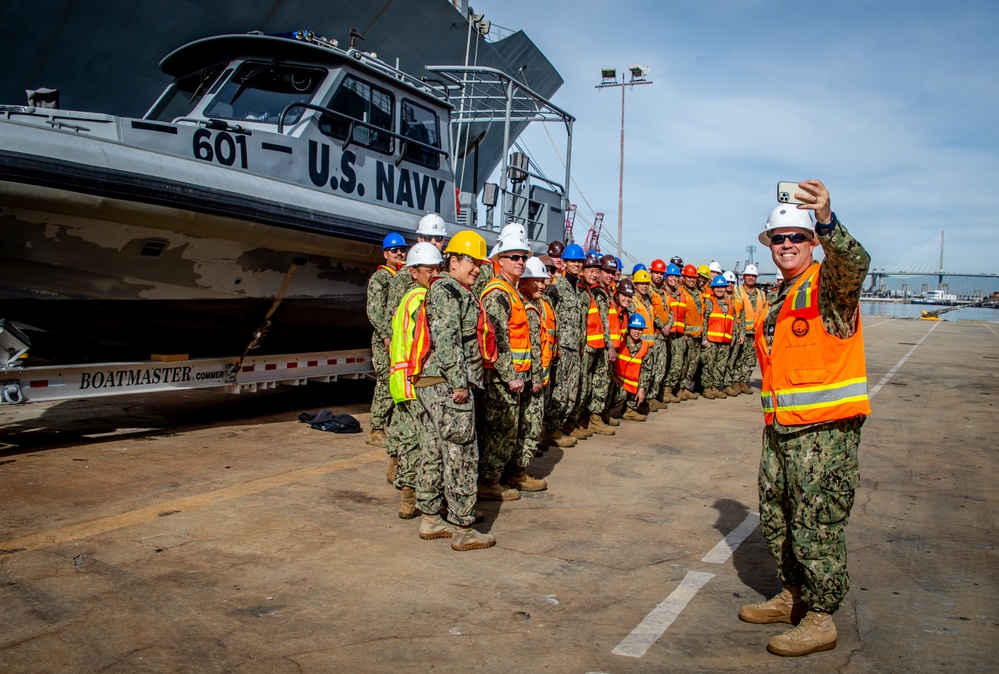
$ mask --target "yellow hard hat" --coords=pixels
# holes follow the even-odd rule
[[[710,279],[710,273],[709,266],[702,264],[697,268],[697,272],[699,276],[703,277],[706,279]]]
[[[451,238],[444,251],[445,253],[464,254],[469,256],[481,262],[487,259],[487,246],[483,237],[475,232],[465,230],[457,233]]]
[[[639,269],[632,274],[632,283],[650,283],[651,279],[650,275],[648,271]]]

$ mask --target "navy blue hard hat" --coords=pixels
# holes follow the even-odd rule
[[[617,269],[619,270],[623,270],[623,262],[620,257],[615,256],[615,258],[617,265]]]
[[[630,329],[646,329],[646,323],[644,318],[640,313],[635,313],[630,316],[627,326]]]
[[[632,275],[636,272],[640,270],[644,270],[647,271],[647,266],[641,263],[638,263],[633,266],[632,273],[631,271]]]
[[[562,259],[565,261],[585,261],[585,255],[580,245],[573,243],[566,246],[562,254]]]
[[[728,283],[722,275],[717,275],[711,282],[710,287],[714,288],[718,287],[727,288]]]
[[[681,270],[679,266],[675,264],[669,264],[666,268],[666,272],[667,276],[681,276]]]
[[[396,247],[406,247],[407,243],[401,234],[395,232],[391,232],[383,239],[383,250]]]

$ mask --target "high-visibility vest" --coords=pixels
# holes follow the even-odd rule
[[[652,345],[650,341],[642,340],[641,345],[633,356],[627,346],[627,341],[623,344],[613,364],[615,378],[628,393],[636,394],[638,389],[642,362]]]
[[[746,330],[747,334],[754,332],[756,320],[764,315],[763,311],[765,307],[765,296],[759,288],[754,288],[753,293],[747,295],[744,286],[738,286],[736,290],[739,295],[743,298],[743,306],[745,313]],[[756,305],[754,308],[751,298],[756,297]]]
[[[733,341],[733,330],[734,322],[733,303],[729,301],[727,310],[722,309],[719,302],[713,296],[706,299],[705,310],[708,316],[708,331],[706,337],[709,342],[729,344]]]
[[[698,307],[693,292],[684,286],[680,289],[686,305],[685,314],[685,327],[684,334],[693,337],[701,337],[703,318],[703,309]],[[702,301],[701,307],[704,306]]]
[[[669,322],[669,312],[666,303],[664,299],[665,291],[660,291],[651,286],[649,295],[651,299],[652,309],[652,313],[665,327]]]
[[[731,295],[727,295],[727,300],[728,298],[732,305],[732,311],[734,316],[738,316],[743,307],[744,302],[742,296],[738,293],[736,288]]]
[[[645,321],[646,327],[642,332],[642,340],[646,342],[650,342],[654,341],[655,331],[652,315],[649,309],[642,300],[638,293],[633,297],[632,306],[635,312],[643,316]]]
[[[842,339],[828,334],[819,313],[818,302],[820,264],[815,263],[791,287],[777,316],[772,345],[768,348],[764,329],[756,332],[755,345],[763,379],[761,398],[767,426],[775,420],[786,426],[807,425],[871,414],[867,389],[866,368],[859,308],[856,316],[857,330],[850,338]]]
[[[685,315],[687,306],[682,293],[678,291],[678,298],[669,293],[665,293],[668,309],[673,315],[673,325],[671,333],[678,334],[684,333],[685,329]]]
[[[553,359],[557,344],[556,327],[556,320],[554,310],[546,299],[542,298],[536,302],[525,305],[527,311],[532,311],[538,314],[540,327],[540,356],[542,372],[542,385],[548,385],[550,377],[550,365]]]
[[[621,315],[618,311],[616,304],[612,303],[609,307],[608,313],[609,333],[611,341],[611,345],[616,349],[620,347],[622,340],[622,330]]]
[[[590,301],[587,314],[586,331],[586,340],[587,346],[597,349],[605,348],[604,327],[599,313],[599,309],[593,297],[592,293],[588,290]]]
[[[392,318],[392,338],[390,344],[390,354],[391,362],[389,386],[393,400],[397,403],[416,399],[411,377],[416,372],[420,364],[419,359],[414,355],[425,351],[424,346],[415,344],[417,338],[416,325],[418,312],[426,297],[427,289],[421,286],[417,286],[405,294]],[[421,333],[418,338],[425,340],[426,336]]]
[[[510,303],[511,313],[508,322],[508,334],[513,363],[513,367],[516,372],[529,372],[532,364],[530,332],[525,306],[518,292],[514,289],[500,276],[496,276],[489,281],[482,292],[481,298],[484,299],[490,292],[501,291],[507,294]],[[486,362],[486,368],[495,369],[494,364]]]

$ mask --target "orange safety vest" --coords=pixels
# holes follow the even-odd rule
[[[755,333],[755,345],[763,379],[761,398],[767,426],[775,420],[786,426],[806,425],[850,418],[871,413],[867,389],[866,366],[859,309],[855,334],[845,340],[827,334],[818,308],[819,274],[820,264],[815,263],[791,287],[777,316],[772,345],[768,348],[763,329]]]
[[[525,306],[518,292],[511,287],[500,275],[489,280],[482,292],[481,298],[484,299],[488,293],[498,290],[506,293],[510,301],[511,313],[508,323],[508,330],[510,346],[513,362],[513,367],[516,372],[529,372],[532,364],[530,335],[530,331]],[[486,368],[495,369],[494,364],[486,362]]]
[[[649,295],[651,299],[652,309],[653,314],[665,327],[669,322],[669,312],[666,304],[663,298],[663,295],[656,291],[655,287],[650,287]]]
[[[628,393],[636,394],[638,389],[642,362],[653,343],[643,339],[637,353],[633,355],[629,351],[626,340],[613,364],[615,378]]]
[[[642,332],[642,340],[648,342],[654,341],[655,329],[651,312],[650,312],[637,292],[632,301],[632,305],[636,313],[642,315],[646,323],[646,327]]]
[[[681,290],[686,305],[685,314],[685,323],[684,334],[693,337],[701,337],[703,318],[703,309],[699,309],[692,293],[689,289],[684,286]],[[702,307],[704,306],[702,300]]]
[[[599,313],[599,309],[596,304],[591,292],[588,290],[590,297],[590,302],[587,315],[586,334],[586,338],[587,346],[598,349],[605,348],[604,327]]]
[[[534,303],[525,305],[527,311],[533,311],[539,315],[540,331],[540,356],[542,371],[542,385],[548,385],[550,377],[550,364],[553,360],[557,342],[556,331],[556,320],[554,310],[546,298],[541,298],[540,305]]]
[[[416,286],[405,294],[392,319],[393,337],[390,344],[390,355],[391,363],[389,380],[390,392],[396,404],[416,399],[411,377],[418,374],[422,366],[421,354],[428,350],[429,335],[415,329],[420,309],[426,298],[427,289],[421,286]]]
[[[673,325],[671,333],[682,334],[685,329],[685,323],[686,303],[681,293],[679,298],[674,298],[668,291],[665,295],[669,311],[673,314]]]
[[[611,303],[608,312],[609,332],[612,346],[616,349],[620,347],[622,340],[622,329],[621,316],[618,311],[616,304]]]
[[[753,333],[755,328],[755,323],[758,318],[764,316],[763,311],[765,308],[765,296],[759,288],[754,288],[752,295],[746,295],[745,290],[743,286],[738,286],[736,290],[739,295],[743,298],[743,307],[745,312],[746,332]],[[755,309],[750,298],[755,296],[757,301]]]
[[[733,342],[733,329],[734,323],[733,302],[729,301],[727,311],[722,310],[718,301],[713,296],[706,298],[705,310],[708,314],[708,330],[706,338],[709,342],[729,344]]]

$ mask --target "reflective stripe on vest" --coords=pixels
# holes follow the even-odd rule
[[[755,344],[763,378],[761,398],[767,425],[775,420],[786,427],[832,421],[870,414],[861,322],[858,310],[856,333],[849,338],[841,339],[827,334],[818,310],[819,264],[814,264],[791,288],[777,317],[772,346],[768,348],[763,330],[756,331]]]
[[[593,348],[601,349],[605,347],[604,330],[603,323],[599,314],[599,311],[591,292],[589,308],[587,313],[586,336],[587,345]]]
[[[678,298],[675,298],[667,292],[666,296],[669,310],[673,315],[673,326],[671,332],[681,334],[685,331],[685,321],[686,305],[682,295]]]
[[[633,299],[632,306],[636,312],[643,316],[645,321],[646,327],[642,332],[642,340],[646,342],[650,342],[654,341],[655,329],[652,315],[648,308],[642,300],[639,294],[636,294]]]
[[[390,343],[390,355],[391,361],[389,387],[393,400],[397,403],[416,399],[411,379],[420,363],[413,355],[423,350],[422,345],[414,349],[417,317],[420,308],[426,298],[427,289],[421,286],[417,286],[406,293],[392,318],[392,339]]]
[[[557,345],[557,328],[556,315],[554,309],[546,298],[542,297],[540,300],[542,313],[541,320],[541,356],[543,372],[543,384],[548,385],[550,376],[550,365],[554,357]]]
[[[708,331],[706,337],[708,341],[716,343],[730,344],[733,340],[733,334],[734,316],[732,312],[732,303],[730,300],[728,310],[722,310],[720,303],[713,296],[707,299],[705,310],[709,312],[708,317]]]
[[[654,288],[650,288],[649,296],[651,300],[652,314],[660,321],[663,326],[667,325],[669,321],[669,314],[666,303],[663,296],[665,292]]]
[[[609,335],[610,333],[611,344],[615,350],[619,348],[622,342],[622,329],[621,314],[619,313],[615,304],[611,304],[608,311]]]
[[[762,317],[765,303],[765,298],[762,292],[759,288],[754,288],[753,293],[747,295],[744,286],[738,286],[737,291],[743,298],[743,306],[745,313],[746,333],[754,333],[755,323],[758,317]],[[750,299],[754,297],[757,301],[755,307]]]
[[[636,354],[631,355],[626,341],[619,352],[617,358],[614,362],[613,367],[615,377],[625,390],[635,395],[638,390],[642,362],[650,348],[651,342],[643,340]]]
[[[685,314],[685,325],[684,334],[693,337],[701,337],[703,318],[703,309],[699,308],[692,292],[688,288],[684,287],[680,289],[683,295],[686,307]]]
[[[517,372],[529,372],[532,364],[530,332],[525,306],[518,292],[511,287],[501,276],[496,276],[487,283],[481,295],[483,300],[488,293],[498,290],[506,293],[510,302],[511,312],[508,321],[508,330],[509,346],[513,363],[513,369]],[[493,364],[487,362],[486,367],[494,368]]]
[[[383,269],[389,272],[391,276],[395,276],[397,273],[397,269],[395,269],[386,265],[379,265],[379,268]]]

